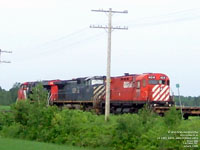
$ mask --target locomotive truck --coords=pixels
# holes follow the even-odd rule
[[[131,113],[136,112],[146,104],[151,107],[169,107],[174,104],[173,99],[170,95],[170,81],[167,75],[160,73],[129,74],[125,73],[123,76],[111,77],[110,98],[110,107],[111,113]],[[95,109],[98,113],[104,113],[105,109],[105,94],[106,76],[94,76],[92,77],[87,77],[77,78],[69,80],[52,80],[37,82],[26,82],[22,84],[18,92],[18,100],[27,99],[32,92],[32,88],[36,86],[38,83],[42,83],[43,87],[49,92],[48,101],[50,105],[64,106],[70,108],[81,108],[85,110]]]

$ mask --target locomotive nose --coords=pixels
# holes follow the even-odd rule
[[[155,85],[152,89],[152,101],[169,101],[170,93],[170,89],[168,85],[160,84]]]

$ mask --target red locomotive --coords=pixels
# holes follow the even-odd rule
[[[130,75],[132,74],[125,74],[125,76],[116,77],[112,77],[111,80],[111,107],[116,104],[121,106],[118,108],[118,111],[127,112],[137,111],[139,108],[143,107],[144,104],[147,104],[151,106],[170,106],[174,103],[173,102],[170,96],[170,83],[169,79],[166,75],[159,73],[147,73],[143,74],[136,74]]]
[[[126,73],[124,76],[112,77],[111,80],[111,91],[110,102],[111,112],[115,113],[132,112],[136,112],[146,104],[152,106],[172,106],[173,102],[170,96],[170,82],[169,78],[165,74],[157,73],[131,74]],[[100,112],[104,112],[105,106],[105,88],[106,80],[105,76],[95,76],[90,78],[87,77],[83,78],[78,78],[70,80],[61,80],[41,81],[42,85],[48,90],[49,94],[49,103],[57,105],[64,105],[70,108],[77,108],[81,106],[86,109],[91,108],[97,108]],[[31,89],[39,82],[27,82],[23,84],[19,90],[18,95],[18,99],[26,99],[31,92]]]

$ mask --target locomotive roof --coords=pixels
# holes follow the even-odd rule
[[[54,82],[54,84],[64,84],[71,83],[82,82],[93,79],[103,79],[106,77],[104,76],[94,76],[90,77],[86,77],[76,78],[68,80],[62,80]]]
[[[70,83],[83,82],[88,80],[97,79],[104,79],[102,80],[106,79],[106,76],[93,76],[89,77],[85,77],[75,78],[68,80],[58,80],[60,79],[52,80],[45,80],[41,81],[25,82],[21,84],[24,85],[35,85],[39,83],[41,83],[45,86],[50,85],[48,84],[52,84],[50,83],[51,81],[53,85],[54,84],[63,84]],[[125,73],[124,76],[120,76],[112,77],[110,78],[117,78],[122,77],[120,78],[127,77],[137,77],[137,79],[141,79],[146,76],[150,75],[154,75],[154,76],[158,75],[162,75],[167,77],[168,79],[168,76],[162,73],[149,73],[137,74],[133,74]]]
[[[141,79],[146,76],[153,75],[154,76],[158,75],[162,75],[168,77],[168,76],[162,73],[149,73],[137,74],[133,74],[125,73],[124,76],[120,76],[112,77],[113,78],[117,78],[121,77],[119,78],[128,77],[137,77],[137,79]]]
[[[157,75],[162,76],[166,76],[168,79],[168,76],[162,73],[144,73],[140,75],[136,78],[139,80],[147,76],[159,76]]]

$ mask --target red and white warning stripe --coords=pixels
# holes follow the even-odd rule
[[[162,85],[155,85],[152,90],[152,94],[153,92],[152,96],[152,100],[155,101],[168,101],[170,96],[170,89],[168,85],[164,85],[160,84]]]

